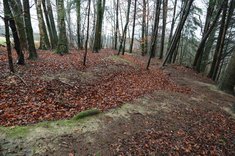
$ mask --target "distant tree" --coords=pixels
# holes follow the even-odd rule
[[[29,59],[37,59],[38,56],[36,50],[34,40],[33,31],[31,21],[30,11],[29,0],[23,0],[24,17],[25,28],[26,30],[26,35],[28,46],[29,55]]]
[[[194,0],[189,0],[185,2],[181,17],[180,22],[179,22],[172,39],[169,49],[167,53],[167,55],[163,62],[162,66],[164,66],[169,58],[170,55],[174,54],[175,50],[175,48],[176,48],[180,38],[182,29],[183,29],[185,22],[190,12],[190,10]]]
[[[134,0],[134,13],[133,18],[134,16],[133,20],[132,33],[131,39],[130,48],[129,52],[132,53],[134,40],[135,30],[136,16],[137,4],[137,0]]]
[[[40,44],[39,49],[41,49],[46,50],[51,48],[50,45],[50,44],[47,32],[46,26],[44,20],[42,9],[42,0],[35,0],[36,8],[37,12],[38,24],[39,28],[40,40]]]
[[[114,49],[117,50],[118,35],[119,27],[119,15],[118,17],[119,11],[119,0],[116,0],[116,10],[115,11],[116,15],[115,30],[114,39],[115,37],[114,41],[115,39],[114,43],[115,41],[114,45]]]
[[[160,16],[161,2],[161,0],[157,0],[156,9],[155,16],[154,27],[151,39],[150,55],[148,61],[146,69],[150,69],[149,68],[151,61],[152,58],[155,57],[156,47],[157,40],[158,36],[159,20]]]
[[[104,12],[105,8],[105,4],[106,0],[97,0],[97,16],[96,20],[95,35],[93,50],[93,52],[98,52],[102,47],[102,27]]]
[[[59,36],[57,45],[56,52],[57,53],[62,55],[69,52],[68,46],[68,42],[66,33],[65,16],[64,1],[62,0],[57,0],[57,8],[58,22]]]
[[[162,24],[163,22],[162,28],[161,39],[161,43],[160,52],[159,59],[162,59],[163,57],[164,52],[165,40],[166,23],[167,19],[168,2],[168,0],[163,0],[163,16],[162,21],[163,19]]]
[[[89,35],[90,19],[90,10],[91,0],[89,0],[88,3],[88,9],[87,24],[87,32],[85,33],[87,33],[86,37],[85,46],[85,50],[83,64],[85,67],[86,63],[88,49],[88,45]]]
[[[81,32],[80,34],[81,28],[81,20],[80,22],[81,18],[81,1],[79,0],[76,1],[76,6],[77,20],[77,45],[78,49],[82,49],[81,38]]]
[[[127,29],[128,29],[129,19],[130,12],[131,0],[128,0],[127,10],[126,23],[124,29],[122,33],[122,36],[119,48],[118,54],[119,56],[121,51],[122,51],[122,55],[124,55],[125,51],[125,45],[124,45],[126,37]]]

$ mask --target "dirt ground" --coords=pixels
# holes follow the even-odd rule
[[[52,123],[33,126],[25,133],[14,136],[10,136],[0,131],[0,156],[32,155],[41,156],[58,156],[103,155],[177,155],[235,155],[235,117],[234,113],[235,101],[235,97],[224,93],[217,90],[213,82],[195,73],[189,69],[178,66],[169,66],[162,70],[178,85],[184,87],[191,88],[191,93],[187,94],[176,92],[160,90],[145,95],[116,108],[105,111],[103,113],[93,116],[68,124]],[[16,127],[11,127],[9,129],[13,129]]]

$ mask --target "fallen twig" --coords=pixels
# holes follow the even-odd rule
[[[28,86],[24,79],[17,74],[13,73],[13,74],[17,77],[27,86]]]

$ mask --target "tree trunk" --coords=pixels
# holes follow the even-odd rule
[[[141,44],[142,56],[145,56],[147,54],[146,47],[147,46],[145,40],[147,39],[146,28],[147,30],[146,23],[147,12],[146,5],[146,0],[143,0],[143,9],[142,24],[142,31],[141,40]]]
[[[168,0],[163,0],[163,21],[162,32],[161,36],[162,34],[161,39],[161,45],[159,59],[162,59],[163,58],[164,50],[165,38],[166,24],[167,16],[168,4]]]
[[[59,37],[57,45],[56,52],[57,53],[61,55],[62,55],[69,52],[68,46],[68,42],[66,33],[65,16],[64,1],[62,0],[57,0],[57,7],[58,21]]]
[[[9,67],[10,71],[14,73],[15,72],[14,70],[13,61],[11,49],[10,37],[9,28],[9,19],[12,18],[8,15],[10,15],[10,12],[9,7],[6,6],[8,5],[7,2],[8,4],[7,0],[3,0],[4,10],[4,15],[5,31],[5,35],[7,48],[8,56]]]
[[[204,49],[206,45],[207,40],[214,28],[219,18],[222,11],[223,5],[224,4],[222,4],[217,13],[215,18],[211,24],[209,23],[211,22],[209,22],[212,15],[211,15],[213,10],[211,9],[215,6],[210,6],[211,3],[210,2],[207,12],[207,18],[205,24],[204,30],[204,34],[202,38],[196,53],[193,64],[193,68],[197,71],[199,72],[201,71],[200,67],[201,68],[202,57],[204,52],[208,52],[206,51],[204,51]]]
[[[58,37],[55,24],[54,17],[52,10],[51,1],[50,0],[46,0],[47,11],[50,22],[52,32],[53,36],[53,45],[54,45],[56,46],[52,47],[53,49],[56,48],[57,43],[58,41]]]
[[[127,20],[126,18],[126,23],[124,28],[121,40],[119,48],[118,55],[120,54],[121,50],[123,50],[122,55],[124,55],[125,50],[125,46],[123,46],[123,43],[125,43],[127,30],[129,22],[129,18],[130,10],[131,0],[128,0],[127,17],[126,15]]]
[[[116,12],[116,21],[115,25],[116,23],[115,30],[115,36],[114,34],[115,38],[115,40],[114,43],[115,41],[114,46],[115,50],[117,50],[117,44],[118,38],[119,24],[119,17],[118,19],[119,15],[118,17],[119,9],[119,0],[117,0],[116,5],[116,9],[115,14]]]
[[[132,53],[134,40],[135,30],[136,16],[137,2],[137,0],[135,0],[134,5],[134,17],[133,21],[132,34],[130,46],[130,48],[129,52]]]
[[[42,0],[42,4],[44,12],[46,23],[48,29],[50,41],[51,45],[50,45],[53,50],[56,46],[57,41],[56,43],[55,41],[52,28],[51,24],[48,10],[46,2],[45,1],[47,0]]]
[[[24,24],[24,20],[22,12],[22,6],[21,1],[15,0],[8,0],[8,2],[11,8],[13,15],[13,16],[17,30],[18,35],[20,40],[21,49],[23,50],[27,50],[26,33]]]
[[[173,54],[175,50],[176,47],[181,35],[181,32],[184,26],[186,20],[189,14],[190,10],[191,7],[194,0],[190,0],[186,2],[185,3],[185,4],[181,18],[176,30],[174,36],[173,36],[171,44],[167,53],[167,55],[162,65],[163,66],[164,66],[169,58],[169,56]]]
[[[148,61],[146,69],[150,69],[149,68],[151,61],[152,58],[155,57],[156,47],[157,40],[158,34],[159,18],[160,14],[161,2],[161,0],[158,0],[157,3],[156,8],[156,12],[154,26],[154,30],[152,34],[151,45],[150,51],[150,55]]]
[[[233,4],[234,1],[232,0],[229,9],[229,13],[227,13],[228,5],[228,0],[225,0],[225,3],[223,5],[223,12],[221,22],[219,34],[215,51],[213,58],[213,60],[208,77],[214,79],[212,80],[216,80],[217,75],[219,66],[221,60],[221,56],[223,51],[225,38],[226,36],[228,25],[229,23],[234,9]]]
[[[84,67],[86,64],[87,53],[88,45],[89,35],[89,31],[90,17],[90,6],[91,0],[89,0],[88,3],[88,13],[87,20],[88,18],[87,23],[87,32],[85,44],[85,51],[83,63]]]
[[[5,8],[9,10],[9,18],[10,16],[9,22],[13,37],[14,41],[14,47],[16,51],[18,59],[17,57],[17,64],[21,65],[25,65],[25,63],[24,54],[23,54],[21,45],[17,30],[16,25],[14,20],[13,15],[11,11],[8,3],[5,3]]]
[[[93,49],[93,52],[98,52],[102,47],[102,28],[103,18],[105,6],[105,0],[98,0],[97,5],[97,13],[96,24],[95,37]]]
[[[50,49],[50,45],[47,32],[44,20],[41,6],[42,2],[42,0],[35,0],[36,7],[38,20],[39,28],[40,40],[40,44],[39,49],[41,49],[45,50]]]
[[[80,0],[77,0],[76,2],[76,6],[77,20],[77,45],[78,49],[82,49],[81,39],[81,35],[80,32],[81,30],[80,31],[81,28],[81,20],[80,22],[81,18],[81,10],[80,12],[81,8],[81,4]]]
[[[31,21],[30,11],[29,4],[29,0],[23,0],[24,16],[24,20],[25,24],[26,34],[28,46],[29,55],[29,59],[33,59],[31,60],[37,59],[38,56],[36,50],[34,40],[33,31]]]
[[[218,87],[219,89],[231,94],[234,94],[235,78],[235,51],[234,51],[229,63],[225,72],[223,76],[221,81],[220,82]]]

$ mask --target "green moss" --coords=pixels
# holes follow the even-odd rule
[[[79,113],[78,115],[74,116],[73,120],[77,120],[90,116],[96,115],[100,113],[101,113],[101,111],[96,109],[89,109],[91,110],[87,110]]]
[[[4,131],[6,135],[12,138],[16,138],[25,136],[30,132],[30,128],[26,126],[15,126],[17,127],[9,128],[3,128],[5,129]]]

